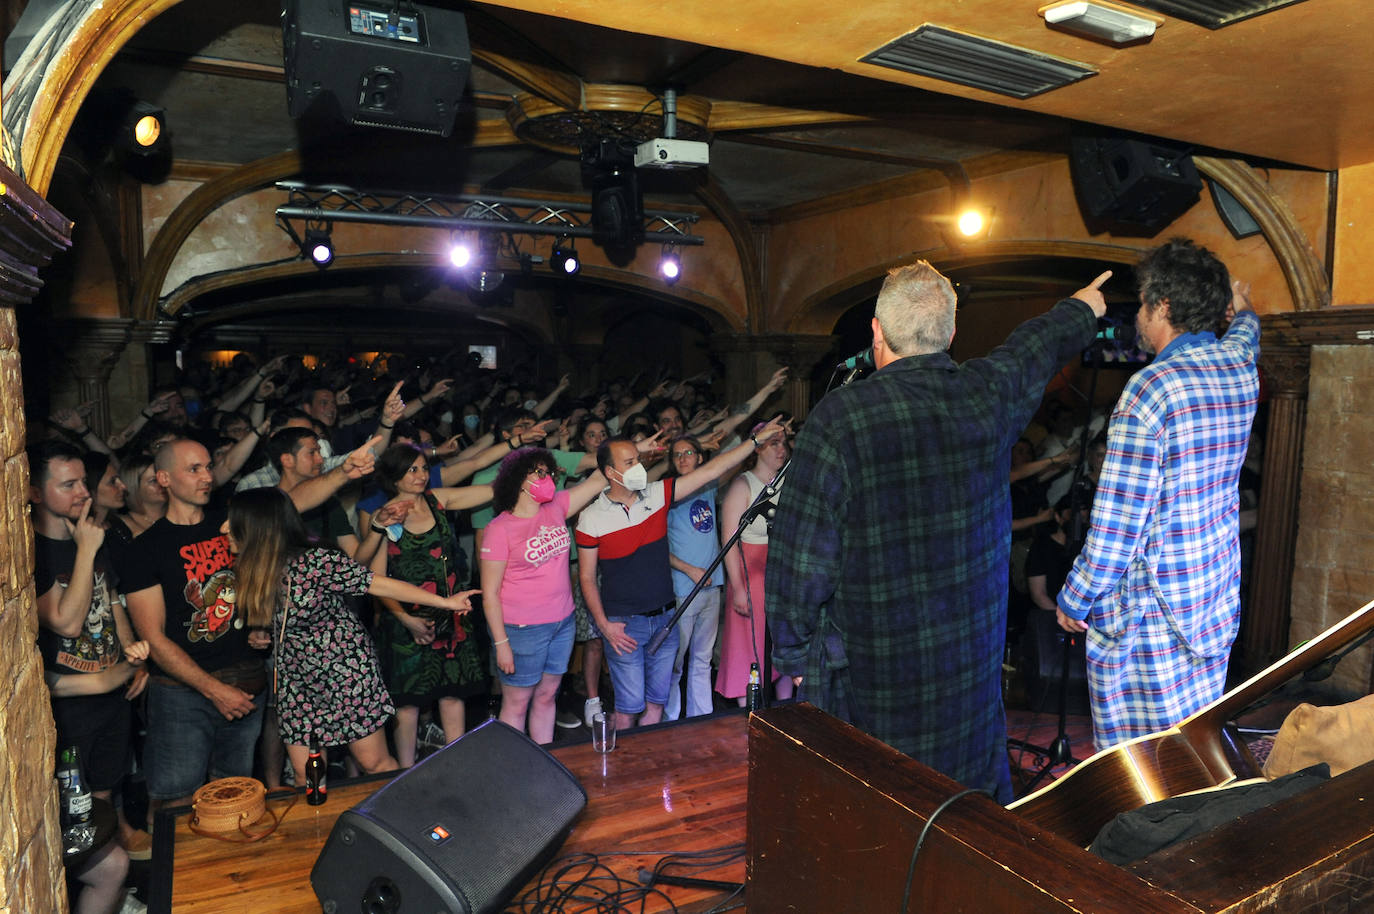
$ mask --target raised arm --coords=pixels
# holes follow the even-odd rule
[[[758,448],[770,441],[776,436],[787,432],[785,427],[776,416],[754,435],[734,448],[723,452],[689,473],[679,478],[674,491],[675,500],[679,501],[708,483],[719,478],[729,470],[741,463]]]

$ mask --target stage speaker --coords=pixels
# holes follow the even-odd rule
[[[451,134],[472,61],[464,15],[455,11],[408,2],[398,5],[379,0],[360,3],[341,0],[284,0],[282,19],[284,60],[289,114],[295,118],[310,115],[339,117],[355,125],[400,129],[446,137]]]
[[[1109,231],[1119,235],[1149,237],[1157,234],[1193,206],[1200,197],[1202,185],[1188,148],[1151,140],[1114,136],[1074,136],[1071,147],[1071,173],[1076,194],[1085,223],[1091,232]]]
[[[311,884],[326,914],[411,914],[415,912],[452,912],[456,914],[499,912],[512,895],[542,867],[567,837],[574,820],[586,804],[586,794],[571,773],[542,748],[508,725],[492,719],[399,776],[363,802],[340,815],[312,871]]]

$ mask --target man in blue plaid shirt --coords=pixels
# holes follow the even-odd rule
[[[1001,687],[1010,546],[1009,452],[1037,407],[1052,375],[1090,343],[1105,305],[1099,288],[1111,273],[1019,327],[989,356],[957,364],[945,352],[954,334],[955,295],[948,281],[926,262],[891,271],[878,297],[872,328],[876,374],[826,396],[809,415],[799,436],[771,536],[765,587],[776,669],[802,678],[802,697],[970,787],[994,790],[1002,803],[1011,799]]]
[[[1238,481],[1257,404],[1259,320],[1250,308],[1248,285],[1232,283],[1226,267],[1205,248],[1179,238],[1149,252],[1137,268],[1141,307],[1136,318],[1141,347],[1157,355],[1128,381],[1110,420],[1107,449],[1085,545],[1058,597],[1060,626],[1071,632],[1086,631],[1095,746],[1099,751],[1126,740],[1166,729],[1216,700],[1223,693],[1229,654],[1239,623]],[[1219,341],[1214,332],[1229,317],[1231,326]]]

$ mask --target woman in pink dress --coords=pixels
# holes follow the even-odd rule
[[[764,613],[764,583],[768,545],[767,520],[760,514],[745,530],[738,545],[730,550],[724,561],[727,576],[726,607],[722,622],[720,663],[715,690],[727,698],[737,699],[742,707],[746,702],[750,665],[757,662],[761,672],[764,668],[766,620]],[[731,483],[721,504],[720,517],[722,542],[733,534],[745,512],[765,486],[771,483],[790,455],[789,435],[778,435],[762,445],[745,463],[745,470]],[[793,693],[792,680],[773,674],[778,699],[790,698]]]

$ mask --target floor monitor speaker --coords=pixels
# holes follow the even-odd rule
[[[566,838],[574,820],[586,804],[586,794],[571,773],[549,753],[510,726],[493,719],[398,776],[366,800],[340,815],[311,873],[311,884],[326,914],[363,911],[372,914],[404,914],[442,911],[457,914],[483,914],[500,911],[509,898],[544,865]]]

